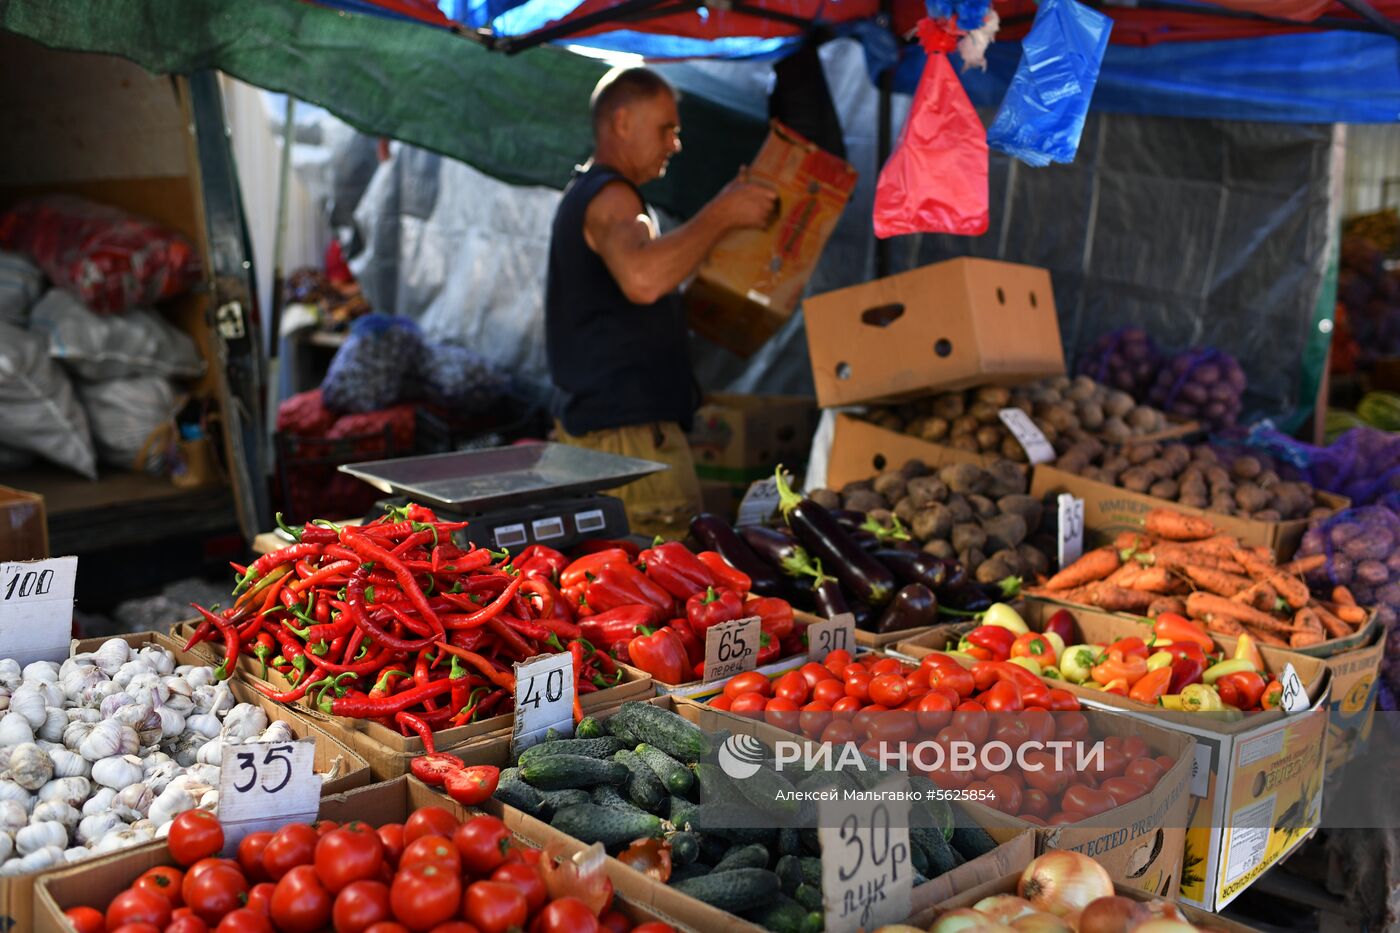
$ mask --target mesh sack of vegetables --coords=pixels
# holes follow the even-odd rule
[[[320,437],[325,435],[336,421],[336,416],[325,406],[320,388],[296,394],[285,399],[278,406],[276,425],[276,431],[303,437]]]
[[[1334,587],[1347,587],[1358,605],[1365,606],[1388,606],[1392,611],[1400,610],[1400,517],[1383,506],[1366,506],[1346,510],[1309,528],[1300,544],[1298,556],[1326,555],[1326,564],[1307,575],[1307,581],[1313,590],[1330,598]]]
[[[1215,348],[1194,348],[1179,353],[1160,369],[1148,395],[1148,402],[1170,415],[1198,420],[1207,428],[1220,429],[1234,424],[1242,408],[1242,399],[1246,384],[1245,374],[1235,358]]]
[[[87,417],[66,374],[58,363],[49,357],[49,344],[44,336],[0,322],[0,443],[36,454],[91,479],[97,479],[95,448]]]
[[[1077,367],[1077,374],[1089,376],[1099,383],[1128,393],[1138,400],[1144,399],[1157,374],[1163,357],[1156,344],[1143,328],[1135,327],[1123,327],[1101,336],[1082,354]]]
[[[476,351],[458,345],[442,343],[426,346],[420,372],[422,395],[430,403],[451,410],[454,414],[469,416],[490,413],[510,394],[510,378]]]
[[[323,401],[331,411],[361,413],[385,409],[405,399],[418,386],[415,374],[423,363],[424,341],[420,330],[412,320],[374,312],[357,320],[352,327],[349,336],[333,359],[321,387]]]

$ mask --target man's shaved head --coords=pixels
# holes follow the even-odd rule
[[[593,129],[595,136],[618,109],[665,94],[675,97],[675,91],[667,81],[655,72],[642,67],[613,68],[596,85],[590,100]]]

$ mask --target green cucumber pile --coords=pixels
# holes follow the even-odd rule
[[[502,771],[495,797],[586,843],[600,842],[614,855],[640,839],[663,839],[670,848],[672,871],[668,884],[686,894],[779,933],[817,933],[823,929],[821,865],[814,804],[778,799],[778,791],[839,789],[868,790],[888,776],[877,771],[777,771],[769,758],[751,778],[735,782],[715,763],[714,754],[728,733],[711,736],[674,712],[644,702],[627,702],[605,720],[583,719],[573,739],[551,738],[522,752],[516,766]],[[995,841],[981,828],[955,826],[952,808],[931,796],[932,782],[917,776],[909,778],[913,788],[925,791],[926,799],[911,805],[910,844],[916,886],[996,847]]]

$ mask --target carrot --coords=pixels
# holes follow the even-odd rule
[[[1326,640],[1321,634],[1309,631],[1302,631],[1292,633],[1289,639],[1289,647],[1294,648],[1304,648],[1314,646],[1322,643]]]
[[[1049,590],[1069,590],[1105,578],[1119,568],[1120,562],[1117,551],[1111,548],[1100,548],[1085,554],[1072,564],[1058,572],[1046,582],[1045,588]]]
[[[1339,585],[1334,588],[1332,595],[1332,601],[1338,605],[1347,606],[1357,606],[1354,596],[1347,586]]]
[[[1243,625],[1234,619],[1219,617],[1211,617],[1203,622],[1207,629],[1218,634],[1231,635],[1240,635],[1246,631]]]
[[[1248,605],[1265,612],[1270,612],[1275,608],[1278,598],[1276,590],[1267,582],[1260,581],[1255,583],[1248,588],[1237,593],[1231,597],[1232,601]]]
[[[1306,585],[1298,578],[1285,573],[1281,572],[1269,578],[1266,582],[1283,598],[1290,608],[1297,609],[1304,607],[1309,603],[1311,597]]]
[[[1290,647],[1289,642],[1272,633],[1255,629],[1251,629],[1250,634],[1260,644],[1286,648]]]
[[[1160,567],[1140,568],[1136,575],[1129,581],[1119,584],[1129,589],[1156,594],[1168,593],[1176,582],[1167,569]]]
[[[1115,585],[1128,586],[1143,572],[1144,565],[1134,560],[1129,560],[1112,573],[1102,580],[1102,582]]]
[[[1164,613],[1173,613],[1184,616],[1186,612],[1186,606],[1184,600],[1173,596],[1164,596],[1153,600],[1146,612],[1147,617],[1154,619]]]
[[[1232,558],[1235,551],[1239,546],[1238,539],[1228,535],[1217,535],[1206,539],[1182,544],[1182,546],[1210,553],[1222,558]]]
[[[1092,605],[1104,610],[1137,613],[1143,613],[1153,600],[1153,594],[1111,585],[1101,584],[1094,588]]]
[[[1341,620],[1353,626],[1359,627],[1367,622],[1368,618],[1367,611],[1360,606],[1321,602],[1319,604]]]
[[[1177,568],[1190,564],[1231,573],[1244,574],[1244,567],[1237,562],[1227,557],[1221,557],[1209,552],[1201,552],[1186,544],[1175,543],[1166,545],[1159,545],[1153,552],[1153,562],[1160,565]]]
[[[1353,628],[1324,607],[1319,604],[1315,604],[1309,609],[1299,610],[1299,615],[1305,612],[1311,612],[1320,620],[1321,626],[1325,628],[1329,636],[1333,638],[1342,638],[1350,636],[1353,632]]]
[[[1327,558],[1324,553],[1297,558],[1279,568],[1282,573],[1301,576],[1325,567]]]
[[[1189,541],[1207,539],[1216,534],[1216,528],[1206,519],[1181,513],[1171,509],[1156,509],[1149,511],[1144,521],[1145,530],[1150,534],[1173,541]]]
[[[1244,577],[1197,565],[1186,565],[1180,569],[1192,583],[1202,589],[1222,596],[1229,597],[1249,588],[1252,582]]]
[[[1231,557],[1244,568],[1245,572],[1256,580],[1265,580],[1277,573],[1278,569],[1272,560],[1264,560],[1250,550],[1242,547],[1237,547],[1232,550]]]
[[[1319,613],[1311,608],[1302,608],[1294,616],[1294,626],[1295,630],[1311,632],[1321,635],[1325,629]]]
[[[1294,630],[1292,626],[1254,608],[1236,603],[1222,596],[1199,591],[1190,595],[1187,600],[1188,613],[1194,618],[1208,620],[1232,620],[1241,624],[1253,626],[1268,631],[1283,633],[1290,633]]]
[[[1116,536],[1113,543],[1114,550],[1123,551],[1144,551],[1150,549],[1153,544],[1152,539],[1136,532],[1126,531]]]

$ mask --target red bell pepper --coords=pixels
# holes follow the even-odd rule
[[[760,646],[756,661],[757,666],[762,666],[778,659],[781,653],[781,641],[764,630],[760,635]]]
[[[751,577],[731,565],[716,551],[703,551],[696,555],[699,561],[709,569],[715,580],[715,585],[745,593],[750,592],[752,585]]]
[[[674,619],[667,623],[667,627],[674,631],[685,647],[688,661],[692,665],[698,662],[703,662],[705,651],[705,642],[690,627],[687,619]]]
[[[763,597],[749,600],[743,603],[741,617],[756,616],[760,617],[762,631],[770,635],[776,640],[786,639],[795,629],[794,616],[792,606],[784,599],[773,597]]]
[[[1251,710],[1257,707],[1266,689],[1266,683],[1263,677],[1255,672],[1239,672],[1221,676],[1216,682],[1217,689],[1221,691],[1223,700],[1226,683],[1235,690],[1238,703],[1231,703],[1243,710]]]
[[[1166,693],[1170,685],[1172,677],[1172,671],[1170,667],[1163,667],[1149,672],[1132,685],[1128,694],[1130,698],[1146,704],[1157,705],[1159,698]]]
[[[1132,636],[1115,641],[1107,647],[1110,652],[1118,650],[1124,658],[1141,658],[1145,660],[1150,653],[1147,643],[1143,639],[1136,636]]]
[[[1184,687],[1193,684],[1202,682],[1202,677],[1205,667],[1203,661],[1194,658],[1177,656],[1169,667],[1172,673],[1170,684],[1166,693],[1172,695],[1179,694]]]
[[[1145,656],[1141,657],[1125,655],[1122,648],[1115,646],[1109,648],[1103,661],[1092,668],[1091,675],[1096,682],[1105,685],[1109,685],[1121,680],[1129,687],[1147,674],[1147,664]]]
[[[628,558],[629,562],[637,559],[641,549],[638,545],[627,539],[592,539],[579,543],[572,551],[573,556],[580,557],[610,550],[619,549],[625,552]]]
[[[705,593],[698,593],[690,597],[686,603],[686,616],[693,631],[703,639],[707,630],[714,625],[744,617],[745,610],[743,597],[735,591],[710,587]]]
[[[998,626],[982,625],[969,632],[960,639],[959,650],[986,661],[1006,661],[1010,656],[1011,649],[1017,635],[1007,629]]]
[[[533,544],[526,547],[513,561],[515,567],[528,577],[535,573],[546,573],[546,577],[552,582],[557,580],[569,564],[568,558],[558,550],[537,544]]]
[[[657,680],[671,684],[677,684],[689,679],[687,675],[688,661],[685,647],[672,629],[664,627],[653,632],[644,628],[642,633],[627,643],[627,652],[632,664],[648,673]]]
[[[1202,626],[1178,614],[1169,612],[1160,614],[1154,622],[1153,630],[1156,637],[1170,641],[1174,644],[1181,643],[1193,643],[1199,646],[1203,653],[1212,653],[1216,651],[1214,641]]]
[[[801,631],[795,626],[793,631],[787,636],[781,639],[780,646],[780,657],[788,657],[806,653],[808,649],[805,638],[805,630]]]
[[[606,648],[629,641],[635,637],[639,628],[653,626],[658,620],[655,610],[648,606],[636,604],[615,608],[580,619],[579,626],[582,638],[592,644]]]
[[[1273,710],[1281,708],[1283,690],[1281,683],[1277,680],[1270,680],[1260,698],[1260,704],[1262,709],[1267,710]]]
[[[660,613],[659,618],[668,618],[674,607],[675,600],[668,593],[631,566],[625,564],[604,567],[588,585],[585,597],[589,606],[598,612],[626,605],[640,604],[650,606]]]
[[[1237,709],[1241,708],[1241,697],[1238,685],[1224,677],[1220,677],[1214,685],[1215,689],[1223,704]]]
[[[1179,642],[1174,641],[1170,644],[1157,646],[1156,650],[1166,652],[1172,655],[1174,659],[1184,659],[1198,662],[1204,670],[1208,658],[1197,643],[1189,641]]]
[[[1077,640],[1074,635],[1075,631],[1075,625],[1073,617],[1069,611],[1064,609],[1058,609],[1046,620],[1041,629],[1043,633],[1053,633],[1059,636],[1066,645],[1074,644]]]
[[[684,600],[697,593],[701,593],[718,584],[711,571],[687,548],[679,542],[667,542],[641,552],[639,558],[644,566],[646,576],[676,599]]]
[[[573,561],[559,575],[559,585],[566,589],[582,584],[590,583],[594,579],[606,568],[621,565],[630,567],[630,558],[625,550],[615,547],[590,553]]]

